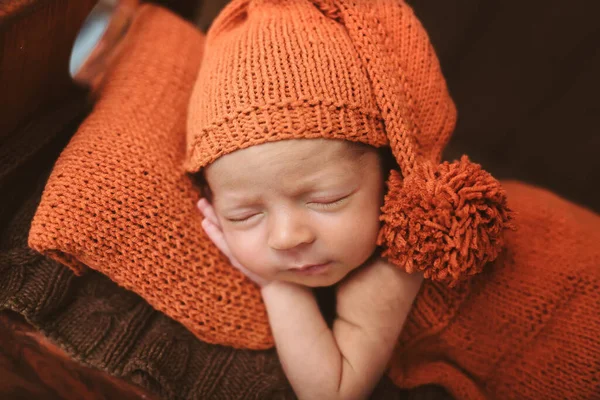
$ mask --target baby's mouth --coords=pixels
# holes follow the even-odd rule
[[[327,271],[330,267],[332,263],[330,261],[325,263],[317,264],[309,264],[298,267],[291,268],[290,270],[295,273],[306,275],[312,275],[321,274]]]

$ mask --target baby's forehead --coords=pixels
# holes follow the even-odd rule
[[[281,182],[286,182],[292,185],[296,182],[324,179],[342,179],[354,171],[359,172],[362,167],[360,160],[361,148],[346,141],[322,139],[305,139],[303,140],[288,140],[258,145],[237,151],[222,157],[206,168],[206,177],[210,186],[216,188],[227,188],[252,187],[252,185],[264,185],[266,180]]]
[[[353,161],[360,156],[357,145],[347,141],[324,139],[294,139],[260,144],[239,150],[221,157],[206,168],[207,172],[243,168],[248,169],[262,169],[266,167],[270,169],[305,166],[315,163],[325,163],[342,161]]]

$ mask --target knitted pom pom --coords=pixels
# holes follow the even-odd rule
[[[473,163],[464,155],[460,161],[446,162],[436,167],[430,162],[421,163],[404,181],[397,171],[392,171],[388,183],[388,192],[386,196],[381,218],[384,223],[378,238],[378,244],[383,247],[382,255],[395,264],[404,267],[407,272],[423,271],[425,278],[445,282],[453,286],[466,277],[480,272],[486,263],[495,259],[503,246],[503,229],[512,227],[512,213],[507,207],[506,195],[499,182],[477,164]]]

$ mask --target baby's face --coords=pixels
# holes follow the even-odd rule
[[[313,140],[287,140],[255,146],[223,156],[206,168],[206,179],[212,192],[212,203],[230,250],[240,263],[254,273],[266,279],[288,281],[312,287],[333,285],[368,259],[376,248],[376,239],[380,225],[379,216],[383,198],[383,181],[379,157],[375,149],[367,149],[360,154],[346,142],[313,138]]]

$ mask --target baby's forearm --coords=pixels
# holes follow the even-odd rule
[[[353,276],[338,287],[336,317],[333,327],[334,336],[344,360],[340,390],[348,394],[348,398],[366,398],[384,373],[414,300],[421,287],[423,279],[422,274],[409,274],[382,260],[378,260],[356,272]]]
[[[279,356],[287,376],[299,399],[343,399],[366,398],[381,377],[415,296],[420,286],[422,277],[408,275],[385,263],[379,263],[362,270],[346,284],[341,285],[338,295],[338,315],[332,330],[327,327],[311,289],[281,282],[273,282],[262,290]]]
[[[299,399],[336,399],[338,393],[342,359],[331,330],[328,327],[321,314],[313,292],[308,288],[282,282],[274,282],[262,289],[262,294],[267,310],[272,331],[283,368],[295,392]]]

